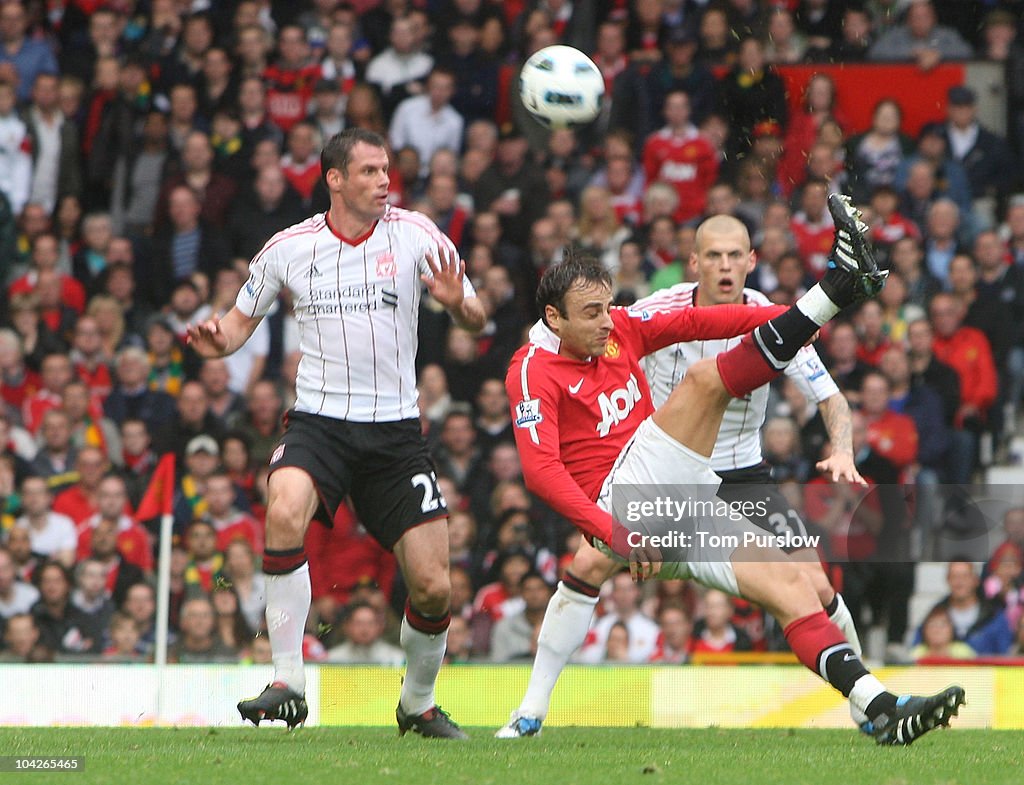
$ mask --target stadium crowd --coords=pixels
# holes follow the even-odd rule
[[[447,654],[451,662],[528,660],[556,578],[580,536],[525,490],[503,380],[508,361],[537,315],[532,298],[539,275],[571,245],[595,255],[612,271],[619,305],[685,280],[696,226],[706,214],[732,213],[748,227],[760,260],[747,284],[788,305],[822,274],[833,238],[827,193],[853,193],[891,275],[883,294],[823,334],[819,347],[841,389],[855,406],[854,442],[859,470],[874,483],[928,488],[965,483],[1007,451],[1024,389],[1024,57],[1020,0],[968,3],[955,0],[503,0],[56,0],[0,0],[0,395],[0,661],[147,661],[154,647],[156,519],[136,515],[161,455],[175,453],[171,595],[172,662],[269,662],[260,567],[267,464],[295,395],[297,333],[285,297],[238,354],[204,362],[182,341],[188,323],[231,308],[251,258],[274,233],[327,206],[318,157],[323,140],[355,125],[387,134],[392,146],[391,202],[428,214],[458,244],[490,320],[480,337],[459,329],[428,298],[420,316],[419,388],[422,417],[451,513],[452,615]],[[1024,509],[1005,513],[1005,540],[985,568],[928,550],[938,522],[926,510],[863,506],[853,490],[812,475],[828,444],[821,417],[793,383],[779,382],[771,399],[763,449],[777,479],[822,532],[854,536],[863,559],[834,574],[859,622],[884,626],[894,658],[1024,654]],[[786,645],[755,607],[675,581],[638,586],[622,573],[609,582],[601,616],[579,656],[585,662],[684,662],[702,652],[768,650]],[[398,663],[396,612],[405,598],[393,561],[342,507],[331,530],[314,523],[308,540],[314,603],[305,653],[308,661]],[[854,135],[837,109],[837,86],[825,72],[810,78],[798,112],[792,112],[777,67],[797,63],[909,62],[926,71],[948,60],[985,60],[1006,66],[1007,133],[1001,136],[978,124],[978,95],[960,85],[914,139],[903,132],[899,90],[876,106],[869,129]],[[582,132],[541,130],[516,100],[517,68],[530,53],[557,42],[591,53],[606,79],[605,109],[595,126]],[[916,556],[949,558],[948,593],[916,632],[907,628]]]

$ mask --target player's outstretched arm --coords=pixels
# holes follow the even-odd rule
[[[833,449],[830,457],[817,463],[816,468],[836,483],[841,480],[867,487],[868,483],[860,474],[856,468],[853,454],[851,414],[848,402],[842,393],[836,393],[818,404]]]
[[[623,321],[624,328],[636,331],[642,343],[642,352],[646,355],[675,343],[697,340],[724,339],[743,335],[787,311],[785,306],[764,306],[755,308],[745,305],[726,304],[699,308],[688,307],[660,310],[626,310],[631,318]]]
[[[187,327],[188,342],[199,355],[206,358],[224,357],[231,354],[243,345],[252,334],[262,317],[250,317],[234,306],[224,317],[214,317]]]
[[[467,296],[464,284],[465,272],[465,265],[456,252],[439,245],[436,254],[427,251],[425,258],[432,275],[423,275],[421,278],[434,298],[445,307],[459,326],[472,332],[479,332],[485,326],[487,319],[482,303],[476,296]]]

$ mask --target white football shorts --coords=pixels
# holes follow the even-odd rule
[[[658,579],[693,579],[706,586],[719,589],[735,596],[740,593],[730,557],[747,533],[763,536],[764,532],[743,516],[709,513],[705,510],[721,510],[726,503],[715,495],[721,480],[711,468],[709,459],[694,452],[667,434],[648,416],[624,447],[604,482],[597,501],[598,507],[614,515],[623,502],[613,504],[615,494],[625,494],[631,503],[665,501],[675,504],[675,509],[689,511],[677,530],[687,532],[690,538],[686,561],[665,561],[658,575]],[[595,547],[621,562],[625,561],[601,541],[595,540]],[[639,530],[632,522],[619,520],[633,531]]]

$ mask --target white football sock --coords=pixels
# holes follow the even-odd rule
[[[837,592],[835,595],[837,605],[836,609],[829,617],[832,622],[838,627],[851,646],[858,657],[862,657],[862,648],[853,618],[841,594]]]
[[[862,657],[862,648],[852,616],[841,594],[836,591],[835,595],[836,609],[828,618],[836,625],[844,635],[858,657]],[[851,718],[858,727],[869,719],[866,714],[855,706],[853,702],[849,702],[849,707]]]
[[[549,602],[538,638],[536,655],[527,690],[517,712],[522,716],[534,717],[543,720],[547,714],[552,692],[559,676],[572,655],[584,642],[588,633],[598,597],[590,597],[567,587],[561,581]]]
[[[829,299],[819,284],[815,284],[812,288],[798,299],[795,304],[802,314],[821,327],[836,315],[842,309]]]
[[[403,617],[400,634],[400,642],[406,656],[407,667],[400,695],[400,705],[407,714],[417,716],[431,709],[436,703],[434,692],[435,683],[446,650],[447,628],[442,632],[434,634],[428,634],[415,629],[409,623],[407,618]]]
[[[305,688],[302,648],[305,626],[311,603],[311,586],[307,561],[292,572],[282,575],[266,574],[266,617],[275,673],[273,681],[283,683],[300,694],[304,694]]]
[[[866,709],[875,698],[887,691],[880,681],[872,674],[868,673],[857,679],[850,693],[849,698],[851,710],[851,715],[858,724],[857,717],[862,716],[864,722],[867,718]],[[854,713],[855,708],[859,714]]]

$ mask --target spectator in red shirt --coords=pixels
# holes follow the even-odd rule
[[[228,544],[236,539],[244,539],[249,543],[255,552],[262,552],[263,540],[261,528],[256,519],[236,507],[235,502],[238,495],[238,489],[227,474],[219,472],[208,477],[203,495],[206,505],[205,518],[213,524],[217,534],[217,550],[226,552]]]
[[[861,408],[867,423],[867,442],[874,452],[887,460],[899,471],[904,471],[916,463],[918,455],[918,435],[916,425],[911,417],[891,411],[889,407],[890,402],[891,386],[887,377],[879,371],[870,371],[864,377],[861,388]]]
[[[104,348],[99,328],[95,318],[88,315],[81,315],[75,324],[70,355],[77,378],[87,385],[89,392],[102,402],[111,391],[113,384],[109,358]]]
[[[42,323],[65,345],[72,332],[77,315],[73,309],[64,302],[61,287],[61,274],[55,270],[45,270],[40,272],[36,290]]]
[[[78,525],[98,511],[98,492],[99,486],[110,465],[103,451],[95,447],[84,447],[75,457],[74,468],[79,480],[65,490],[56,495],[53,505],[53,510],[69,517]]]
[[[52,353],[44,358],[41,367],[41,388],[24,401],[22,413],[23,425],[34,435],[39,427],[46,412],[62,407],[64,387],[74,378],[71,362],[66,354]]]
[[[36,236],[32,242],[30,261],[31,267],[29,271],[14,281],[8,288],[8,297],[34,292],[38,286],[40,274],[45,271],[55,271],[59,275],[61,299],[79,315],[84,311],[86,294],[84,286],[73,277],[57,270],[57,266],[60,260],[60,243],[56,234],[46,231]]]
[[[933,298],[929,309],[931,321],[935,334],[933,349],[936,357],[956,370],[960,379],[961,404],[955,424],[960,427],[984,424],[990,407],[995,400],[998,387],[997,375],[988,340],[979,329],[963,326],[964,308],[951,294],[941,293]]]
[[[0,398],[5,405],[20,412],[26,399],[34,395],[42,385],[39,374],[29,368],[26,364],[21,340],[15,331],[3,328],[0,332]]]
[[[310,204],[314,188],[319,181],[321,172],[319,152],[323,143],[319,132],[311,122],[301,121],[291,127],[287,135],[287,154],[282,158],[281,167],[288,182],[301,197],[305,206]]]
[[[267,88],[267,111],[272,122],[286,132],[307,115],[307,107],[317,83],[321,77],[321,66],[310,62],[310,50],[305,31],[299,25],[284,25],[278,35],[279,60],[264,71],[263,78]]]
[[[635,227],[640,223],[642,214],[642,201],[633,188],[634,176],[634,165],[632,159],[625,157],[619,156],[608,160],[606,167],[606,185],[610,194],[612,206],[620,222],[627,225]]]
[[[684,222],[703,215],[706,205],[706,193],[717,178],[719,166],[717,156],[711,145],[690,121],[690,100],[688,94],[680,89],[666,95],[664,107],[665,127],[649,136],[645,143],[642,156],[643,166],[647,184],[657,181],[665,182],[675,188],[679,201],[673,217],[676,222]]]
[[[704,615],[694,625],[693,634],[689,642],[689,654],[737,652],[751,651],[753,647],[749,638],[744,631],[731,623],[733,607],[728,596],[723,592],[713,589],[706,592],[703,602]]]
[[[960,383],[960,405],[953,422],[956,429],[953,433],[954,446],[950,453],[950,482],[968,482],[975,466],[979,435],[987,423],[989,410],[996,398],[998,391],[998,377],[989,342],[984,333],[976,328],[964,326],[965,308],[951,293],[939,293],[933,298],[929,307],[930,320],[934,331],[933,350],[935,358],[956,370]]]
[[[777,173],[778,181],[784,194],[788,195],[801,186],[806,178],[806,167],[809,153],[818,140],[818,133],[824,122],[834,118],[836,95],[836,87],[831,77],[827,74],[819,73],[811,77],[804,89],[801,109],[790,119],[784,143],[784,149]]]
[[[827,207],[829,188],[827,181],[818,179],[808,179],[802,190],[800,200],[801,209],[791,219],[790,228],[796,240],[797,248],[804,261],[806,269],[817,281],[824,273],[833,242],[833,222]]]
[[[909,237],[920,240],[920,232],[915,223],[903,215],[899,210],[899,193],[890,185],[883,184],[876,187],[872,193],[870,202],[874,217],[870,237],[876,247],[876,251],[881,250],[886,253],[897,242],[905,237]]]
[[[78,538],[77,559],[86,558],[98,548],[103,552],[106,548],[103,538],[107,526],[111,526],[117,551],[124,561],[149,574],[154,567],[153,548],[148,532],[131,516],[125,482],[118,476],[112,475],[102,479],[95,494],[96,512],[81,521],[77,521]],[[103,533],[97,535],[101,525],[105,527]],[[108,563],[113,561],[108,555]]]
[[[607,98],[612,96],[613,84],[617,76],[624,72],[629,64],[629,58],[625,51],[626,46],[625,31],[621,23],[613,21],[606,21],[601,24],[598,29],[596,48],[592,58],[602,74],[604,81],[604,94]]]
[[[505,616],[521,608],[520,585],[523,576],[533,568],[532,561],[526,553],[517,550],[504,553],[498,559],[496,569],[498,580],[480,587],[474,599],[472,624],[474,643],[473,650],[478,653],[489,653],[491,631],[495,623]]]
[[[884,316],[881,304],[876,300],[869,300],[862,304],[855,317],[854,322],[858,337],[857,358],[873,367],[877,367],[883,354],[889,349],[891,345],[884,332],[885,325]]]

